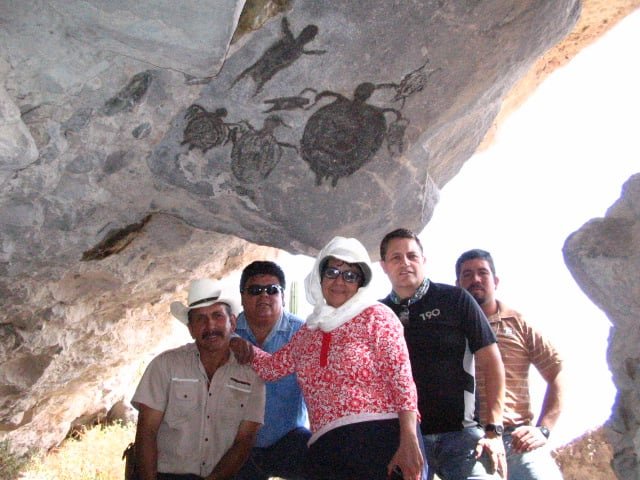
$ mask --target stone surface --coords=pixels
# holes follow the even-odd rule
[[[13,210],[3,239],[8,263],[0,266],[11,277],[14,258],[30,258],[35,268],[40,262],[40,244],[57,245],[57,260],[65,263],[102,242],[107,231],[124,228],[155,212],[174,214],[195,227],[237,235],[250,241],[298,252],[311,252],[337,233],[361,237],[372,250],[391,220],[419,229],[429,220],[441,186],[453,177],[480,142],[510,87],[545,50],[560,40],[578,18],[579,4],[576,0],[548,3],[495,1],[474,5],[459,1],[440,6],[431,1],[393,3],[372,0],[356,2],[301,2],[240,40],[216,77],[200,78],[196,69],[161,68],[157,59],[140,55],[136,37],[126,52],[111,48],[109,32],[122,44],[122,17],[138,18],[147,7],[109,9],[102,16],[79,1],[76,8],[28,1],[11,3],[2,39],[9,54],[5,88],[16,103],[39,151],[38,162],[27,171],[6,172],[1,200]],[[176,3],[174,13],[163,12],[162,19],[182,15],[210,21],[209,31],[225,25],[225,19]],[[16,242],[24,225],[14,225],[16,213],[38,229],[28,241]],[[180,39],[150,46],[170,59],[183,49],[169,50]],[[185,34],[156,19],[151,23],[168,36]],[[86,42],[81,36],[93,17],[101,20]],[[82,28],[68,32],[79,17]],[[216,116],[214,111],[225,108],[227,114]]]
[[[612,467],[613,451],[606,434],[605,427],[601,427],[587,432],[568,444],[556,449],[552,453],[561,470],[564,480],[581,480],[585,479],[604,480],[616,480],[616,478],[632,478],[630,477],[616,477]]]
[[[609,338],[608,361],[618,393],[614,404],[612,416],[607,426],[614,452],[613,466],[619,478],[640,478],[640,466],[638,460],[640,449],[640,341],[640,285],[637,280],[640,269],[640,173],[631,177],[624,185],[621,198],[608,210],[604,218],[592,219],[568,238],[563,248],[565,261],[577,283],[593,302],[606,313],[613,326]]]
[[[28,129],[22,121],[19,110],[15,104],[11,99],[4,88],[0,85],[0,157],[3,161],[0,165],[0,176],[26,168],[29,164],[34,162],[38,156],[38,151],[34,141]]]
[[[190,279],[203,277],[218,278],[235,271],[256,258],[277,258],[277,252],[274,248],[255,246],[235,237],[193,229],[174,217],[167,215],[155,215],[130,240],[125,251],[96,262],[77,262],[71,267],[46,270],[51,277],[35,271],[22,278],[17,288],[30,300],[33,310],[29,312],[23,305],[5,304],[0,331],[0,422],[16,449],[23,451],[29,448],[48,448],[60,442],[73,426],[106,417],[114,404],[131,396],[130,386],[140,374],[141,362],[149,360],[149,355],[166,348],[165,343],[180,338],[188,341],[186,327],[169,316],[169,303],[174,300],[185,300],[185,290]],[[232,295],[239,296],[237,278],[229,286]]]
[[[250,2],[240,21],[237,14],[245,2],[71,1],[22,0],[0,4],[0,437],[8,437],[16,449],[48,448],[59,442],[73,425],[104,415],[128,394],[121,387],[136,374],[130,370],[174,333],[167,306],[193,277],[223,277],[255,258],[273,258],[277,252],[265,244],[297,253],[312,253],[335,234],[360,237],[372,251],[383,233],[400,224],[420,231],[430,218],[440,190],[458,171],[486,135],[512,86],[576,24],[581,6],[577,0],[537,1],[433,2],[345,1]]]

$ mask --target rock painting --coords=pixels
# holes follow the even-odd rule
[[[398,118],[388,126],[386,137],[388,151],[392,155],[401,154],[405,149],[404,138],[406,129],[409,124],[408,120],[404,118]]]
[[[145,71],[137,74],[131,79],[127,85],[123,88],[113,97],[106,102],[102,109],[102,113],[107,116],[111,116],[126,110],[131,111],[135,105],[139,103],[147,91],[152,81],[153,76],[151,71]]]
[[[316,184],[320,185],[323,179],[331,179],[331,185],[335,187],[339,178],[351,175],[373,158],[385,141],[390,155],[401,154],[405,148],[405,133],[410,121],[400,113],[408,98],[424,89],[430,76],[440,69],[427,69],[428,61],[404,76],[399,83],[383,83],[376,85],[370,82],[364,82],[357,86],[352,100],[336,92],[326,91],[316,94],[312,102],[308,92],[317,93],[313,88],[305,88],[296,96],[267,99],[263,103],[271,106],[265,112],[314,109],[326,97],[333,97],[334,101],[317,109],[307,120],[300,144],[300,154],[316,175]],[[380,90],[392,87],[396,92],[390,102],[401,102],[400,109],[386,108],[369,103],[370,98],[376,90]],[[392,114],[395,118],[388,124],[388,114]]]
[[[284,96],[266,99],[262,102],[267,106],[262,113],[268,114],[261,129],[256,129],[245,120],[235,123],[224,122],[228,112],[224,107],[211,112],[196,103],[189,108],[185,116],[188,122],[184,130],[182,144],[189,144],[189,150],[196,148],[205,153],[211,148],[223,146],[231,142],[231,172],[239,182],[254,183],[268,177],[281,159],[285,147],[296,151],[315,173],[315,182],[319,187],[326,178],[334,188],[339,179],[353,174],[373,158],[386,140],[388,155],[399,155],[405,150],[405,133],[410,121],[400,113],[408,99],[425,88],[431,75],[440,69],[427,69],[428,61],[407,74],[398,82],[378,83],[362,82],[355,89],[351,99],[335,91],[325,90],[320,93],[308,86],[296,96]],[[281,26],[281,38],[267,49],[256,63],[247,68],[233,82],[231,86],[248,76],[255,82],[254,96],[261,92],[267,82],[281,70],[288,67],[304,54],[323,55],[325,50],[305,50],[304,46],[317,36],[318,26],[307,25],[296,38],[292,33],[288,21],[284,16]],[[286,125],[280,116],[272,112],[312,111],[305,123],[299,146],[277,140],[275,130]],[[393,88],[393,97],[378,94],[376,102],[371,99],[374,92]],[[390,107],[400,101],[400,109]],[[329,104],[324,99],[332,99]]]
[[[283,17],[281,25],[281,39],[276,42],[266,50],[260,58],[252,65],[243,71],[234,81],[231,86],[232,87],[239,81],[248,75],[256,84],[254,96],[261,92],[265,84],[275,75],[281,70],[286,68],[293,64],[301,55],[318,55],[326,53],[324,50],[305,50],[305,45],[314,39],[319,31],[317,25],[307,25],[296,38],[292,33],[287,18]]]
[[[310,88],[306,88],[297,96],[281,97],[264,100],[263,103],[271,105],[269,109],[262,112],[267,113],[275,111],[306,109],[311,107],[314,105],[308,105],[311,103],[311,99],[302,95],[307,92],[312,92],[314,96],[317,92]]]
[[[189,144],[189,149],[198,148],[204,153],[211,148],[226,144],[235,134],[237,124],[229,124],[224,122],[223,118],[227,116],[228,112],[225,108],[218,108],[213,112],[209,112],[203,107],[197,104],[193,104],[186,110],[185,119],[189,120],[183,133],[183,140],[180,145]]]
[[[246,182],[255,182],[267,177],[280,160],[283,147],[291,148],[297,151],[297,146],[278,141],[274,135],[274,130],[280,126],[288,127],[278,115],[271,115],[266,118],[262,129],[256,131],[250,124],[248,129],[242,132],[234,143],[231,153],[231,169],[233,174],[238,180]]]
[[[316,96],[316,103],[324,97],[334,97],[335,101],[322,107],[313,113],[306,123],[301,142],[301,155],[316,175],[316,184],[320,185],[324,178],[332,179],[332,186],[336,187],[338,179],[352,174],[369,161],[379,149],[386,136],[387,128],[386,113],[392,113],[397,123],[402,117],[399,111],[391,108],[382,108],[366,103],[376,88],[374,84],[366,82],[356,86],[352,101],[338,93],[327,91],[322,92]]]
[[[428,80],[431,75],[440,69],[440,68],[428,70],[426,68],[428,61],[420,67],[405,75],[399,84],[391,83],[379,84],[376,88],[394,88],[396,91],[392,101],[396,102],[401,100],[401,109],[404,108],[405,100],[414,94],[423,90],[426,85]]]

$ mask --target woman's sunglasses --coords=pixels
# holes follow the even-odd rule
[[[360,274],[356,272],[348,270],[342,271],[338,269],[333,267],[326,268],[323,273],[323,276],[329,279],[336,279],[340,276],[342,276],[343,280],[348,283],[354,283],[358,282],[360,278]]]

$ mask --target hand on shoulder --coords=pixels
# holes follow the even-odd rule
[[[246,364],[250,363],[253,359],[254,353],[252,344],[246,340],[238,336],[234,336],[230,339],[229,346],[230,350],[232,351],[238,363],[242,364]]]

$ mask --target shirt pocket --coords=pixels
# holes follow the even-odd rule
[[[200,403],[199,397],[202,390],[201,382],[197,379],[179,378],[172,378],[169,393],[168,407],[165,416],[165,420],[169,426],[176,426],[188,420],[192,415],[198,411],[198,407]]]
[[[243,382],[239,384],[231,379],[225,385],[221,392],[222,396],[218,411],[220,416],[219,419],[221,422],[229,427],[235,427],[246,417],[247,413],[251,407],[252,396],[252,392],[255,387],[252,383]]]

